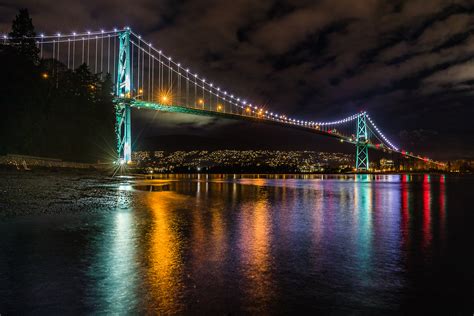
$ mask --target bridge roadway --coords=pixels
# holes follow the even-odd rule
[[[227,119],[240,120],[244,120],[252,122],[256,122],[296,129],[317,134],[336,139],[340,141],[356,145],[356,141],[350,137],[345,136],[340,134],[319,129],[314,127],[302,125],[282,120],[269,118],[262,115],[261,116],[245,115],[237,113],[232,113],[221,111],[210,110],[208,109],[187,107],[175,105],[169,105],[132,99],[119,99],[116,101],[120,102],[129,103],[132,108],[155,110],[165,112],[191,114],[203,116],[219,117]],[[377,146],[369,142],[368,144],[369,148],[390,152],[394,151],[384,147]]]

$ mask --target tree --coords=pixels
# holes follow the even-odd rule
[[[14,20],[12,22],[12,30],[9,34],[10,42],[14,43],[17,48],[19,54],[31,61],[37,64],[39,60],[38,53],[39,55],[39,50],[36,46],[35,40],[34,38],[36,35],[32,21],[32,20],[27,9],[20,9]]]

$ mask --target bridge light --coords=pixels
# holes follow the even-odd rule
[[[92,33],[89,31],[87,31],[87,34],[90,35]]]
[[[203,99],[199,99],[198,101],[198,105],[199,104],[203,105],[204,104],[204,100]]]
[[[217,110],[220,111],[222,110],[222,105],[219,104],[217,107]]]
[[[170,97],[170,96],[165,93],[163,93],[160,98],[161,102],[161,103],[166,104],[168,104],[169,103],[171,98]]]
[[[248,113],[252,110],[248,107],[246,109],[247,114]]]
[[[48,73],[44,72],[46,73],[42,73],[42,75],[41,75],[43,79],[48,79],[49,76]]]

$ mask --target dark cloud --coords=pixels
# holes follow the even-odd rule
[[[107,28],[128,25],[184,64],[235,94],[245,96],[256,104],[265,104],[273,109],[299,117],[316,120],[343,117],[363,108],[369,111],[390,138],[401,146],[413,151],[420,150],[439,158],[472,155],[474,151],[473,107],[471,103],[474,80],[474,4],[470,1],[434,0],[387,1],[379,0],[324,0],[316,1],[294,0],[173,1],[139,0],[132,1],[99,0],[66,1],[8,0],[0,5],[0,30],[6,32],[18,7],[29,7],[37,28],[49,32]],[[248,133],[246,125],[180,115],[163,114],[159,118],[159,124],[154,124],[153,115],[140,113],[135,116],[142,122],[142,133],[165,133],[175,131],[195,133],[238,136]],[[426,134],[426,131],[437,131],[421,140],[412,135]],[[425,145],[432,141],[436,143],[430,146]]]

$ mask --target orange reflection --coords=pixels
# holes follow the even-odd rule
[[[260,304],[257,308],[261,308],[272,295],[271,291],[272,287],[272,281],[270,273],[270,254],[269,250],[270,242],[270,224],[271,222],[266,194],[262,194],[257,202],[247,203],[242,206],[242,218],[240,228],[241,235],[240,246],[242,253],[242,263],[244,266],[245,276],[248,280],[247,290],[249,295],[249,299]]]
[[[160,194],[148,194],[146,200],[152,215],[152,222],[149,241],[150,245],[148,256],[149,265],[148,276],[153,299],[158,306],[159,310],[167,314],[176,312],[178,310],[180,293],[181,289],[183,264],[180,251],[182,245],[182,241],[176,229],[174,213],[170,211],[183,202],[184,197],[180,196],[173,192],[160,192]]]

